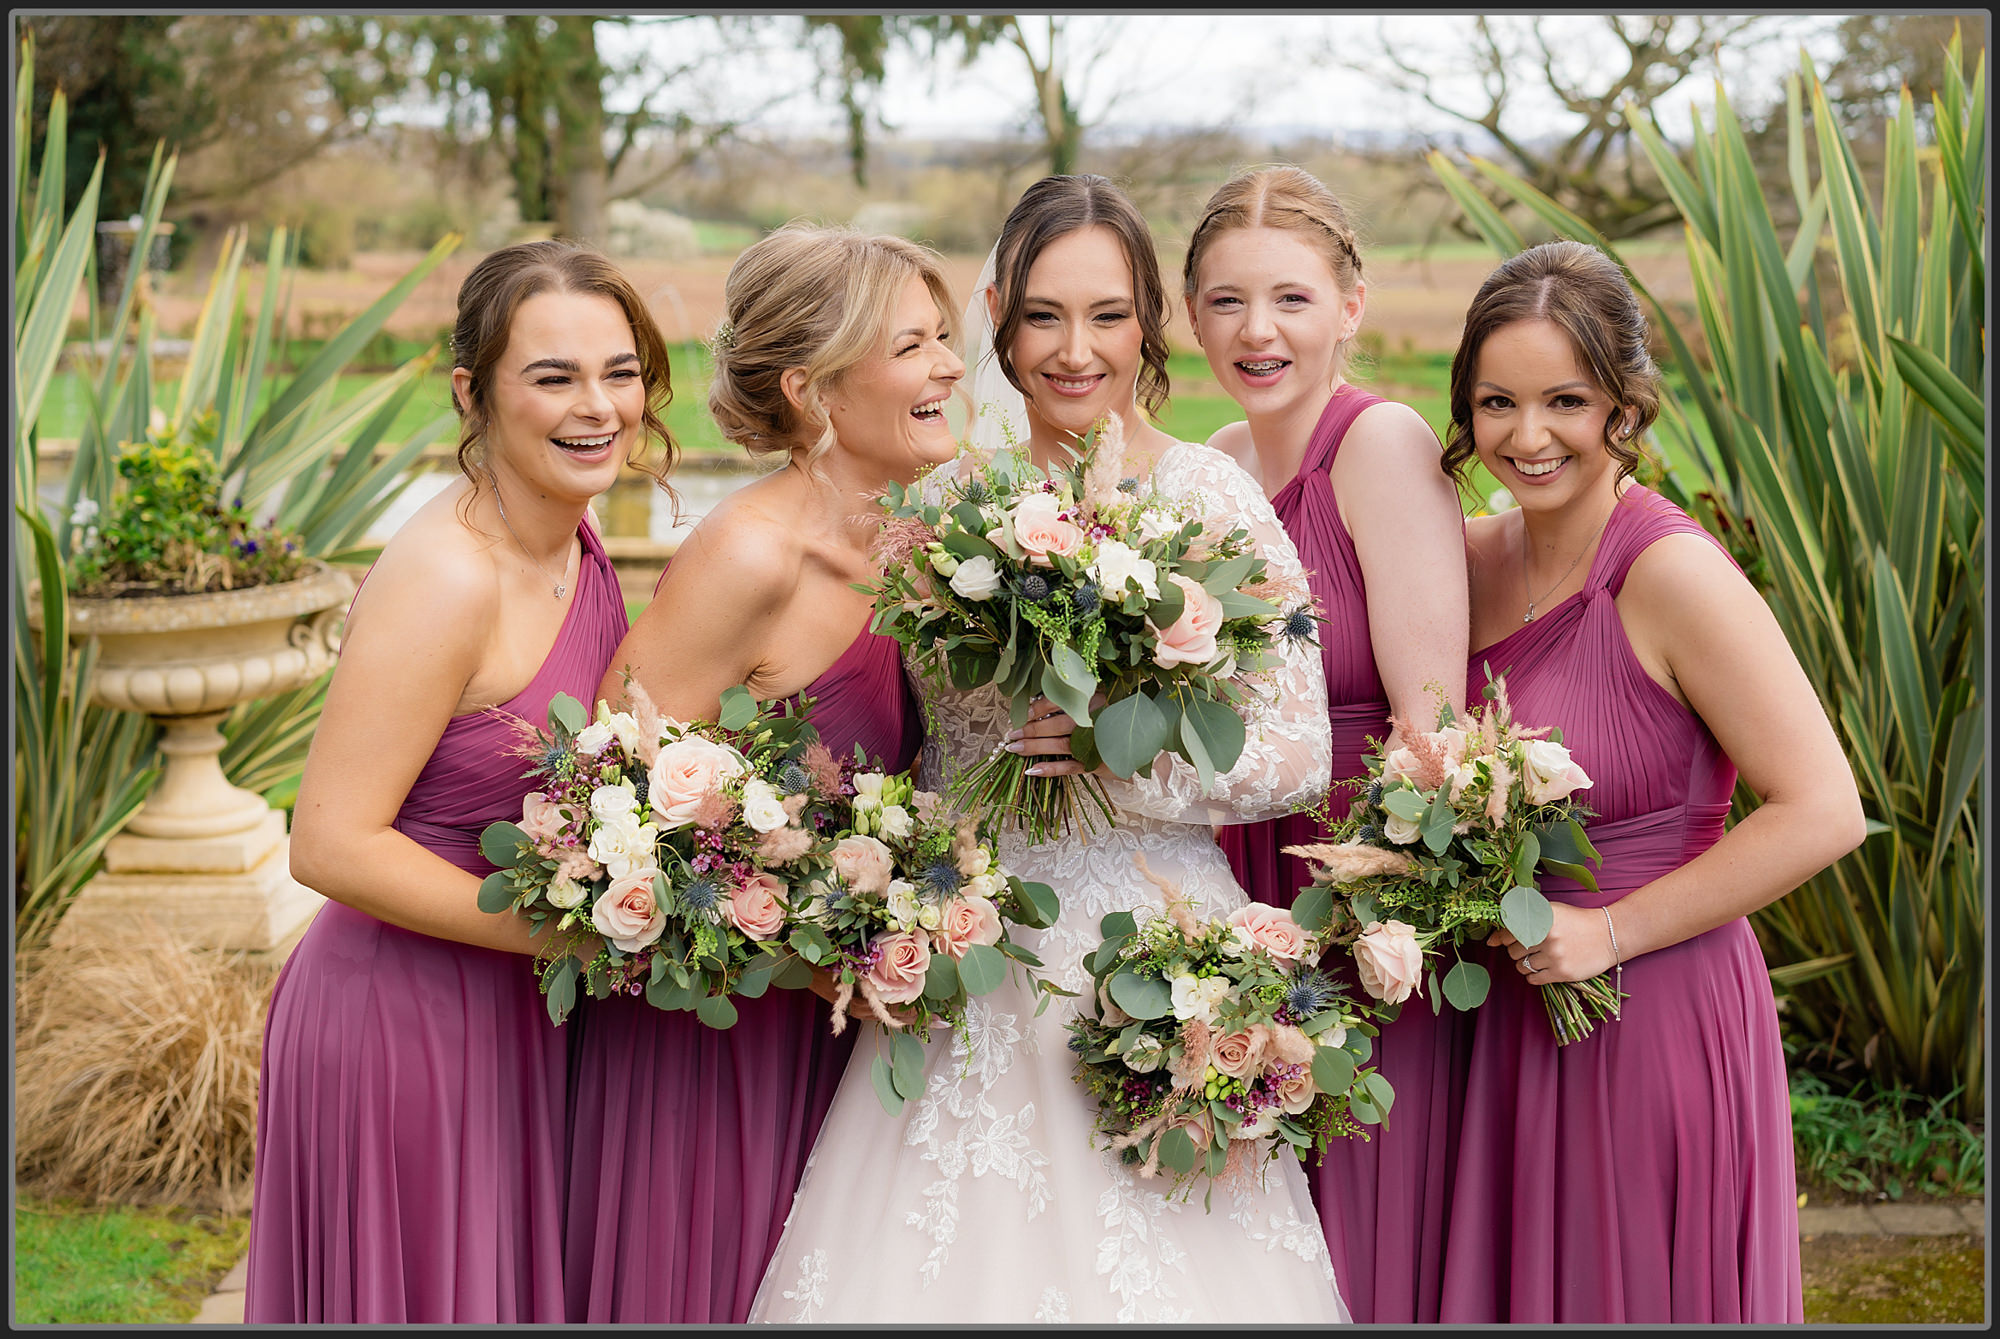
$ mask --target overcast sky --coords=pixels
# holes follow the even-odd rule
[[[1279,132],[1315,131],[1349,135],[1452,129],[1460,124],[1377,80],[1340,67],[1336,54],[1371,50],[1384,39],[1410,64],[1438,73],[1440,96],[1476,112],[1481,106],[1478,82],[1464,67],[1472,14],[1404,11],[1391,15],[1257,13],[1087,16],[1070,19],[1072,77],[1086,121],[1107,131],[1225,125]],[[892,54],[880,106],[895,132],[917,136],[992,136],[1019,125],[1030,108],[1031,91],[1024,60],[1012,46],[992,46],[968,69],[949,58],[932,67],[900,47]],[[1787,15],[1768,21],[1786,36],[1750,53],[1731,50],[1724,74],[1735,98],[1776,93],[1805,41],[1821,56],[1825,34],[1839,15]],[[761,51],[752,68],[737,69],[714,83],[712,97],[753,102],[773,90],[811,83],[812,59],[800,50]],[[1581,76],[1615,58],[1600,16],[1556,15],[1544,27]],[[766,109],[759,121],[773,130],[841,132],[835,109],[821,99],[795,98]],[[1669,134],[1685,126],[1689,103],[1712,104],[1712,81],[1706,75],[1690,79],[1658,105]],[[1533,134],[1558,123],[1558,110],[1529,77],[1518,82],[1519,128]],[[678,24],[651,39],[672,42],[685,56],[689,39],[708,40]]]

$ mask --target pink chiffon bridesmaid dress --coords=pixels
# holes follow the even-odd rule
[[[1751,925],[1741,918],[1624,965],[1622,1018],[1598,1022],[1591,1036],[1558,1048],[1537,988],[1526,984],[1503,951],[1478,948],[1493,976],[1490,998],[1477,1010],[1452,1195],[1441,1320],[1447,1323],[1774,1324],[1802,1322],[1801,1275],[1788,1085],[1772,986]],[[1635,557],[1663,535],[1705,532],[1686,514],[1646,488],[1630,486],[1613,512],[1582,590],[1471,658],[1471,694],[1485,686],[1485,665],[1504,677],[1517,720],[1553,726],[1594,784],[1578,798],[1594,812],[1586,828],[1602,859],[1595,894],[1566,879],[1544,878],[1544,892],[1573,906],[1614,908],[1618,898],[1693,859],[1723,835],[1737,771],[1702,721],[1644,673],[1614,604]]]
[[[665,1012],[631,996],[582,1001],[569,1026],[577,1031],[570,1078],[572,1149],[565,1259],[571,1321],[579,1323],[743,1324],[785,1222],[808,1155],[846,1067],[859,1028],[833,1037],[829,1005],[806,989],[785,989],[738,1002],[740,1018],[730,1030],[712,1030],[686,1011]],[[857,744],[887,771],[908,768],[921,742],[921,716],[903,674],[899,643],[864,630],[807,690],[810,718],[835,757],[851,757]]]
[[[528,956],[433,938],[329,901],[308,928],[275,981],[262,1052],[245,1313],[246,1324],[450,1324],[559,1323],[565,1318],[560,1252],[567,1160],[564,1088],[569,1037],[550,1021]],[[453,717],[400,809],[394,827],[460,868],[482,877],[494,868],[479,854],[479,834],[493,821],[518,819],[530,783],[512,746],[518,717],[542,726],[557,691],[588,701],[628,626],[619,584],[597,536],[586,522],[578,584],[553,647],[529,685],[500,708]]]
[[[1376,1064],[1396,1091],[1389,1119],[1367,1139],[1337,1140],[1307,1172],[1342,1292],[1357,1324],[1426,1323],[1437,1321],[1450,1166],[1467,1048],[1468,1019],[1448,1006],[1436,1014],[1429,999],[1412,996],[1375,1041]],[[1331,812],[1342,816],[1355,794],[1342,783],[1364,776],[1367,741],[1388,736],[1390,707],[1375,664],[1363,578],[1353,541],[1340,515],[1328,471],[1353,420],[1383,398],[1343,383],[1320,416],[1299,471],[1272,502],[1300,554],[1326,622],[1318,629],[1333,733]],[[1255,900],[1285,907],[1312,878],[1310,867],[1283,847],[1327,841],[1326,827],[1313,814],[1295,814],[1253,825],[1220,827],[1217,836],[1239,881]]]

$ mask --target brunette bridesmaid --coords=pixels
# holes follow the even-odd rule
[[[1188,245],[1183,282],[1190,321],[1217,380],[1246,412],[1209,439],[1258,478],[1301,555],[1326,622],[1318,631],[1333,729],[1332,814],[1345,815],[1369,740],[1391,737],[1390,715],[1419,729],[1434,729],[1440,699],[1460,709],[1467,620],[1462,514],[1435,435],[1413,408],[1367,392],[1343,378],[1367,298],[1355,236],[1341,203],[1321,182],[1296,166],[1275,166],[1239,174],[1212,195]],[[1436,1322],[1447,1190],[1466,1041],[1465,1016],[1415,995],[1377,1040],[1378,1064],[1397,1094],[1388,1120],[1367,1140],[1339,1140],[1308,1173],[1344,1294],[1357,1324]],[[1283,848],[1328,839],[1321,815],[1304,813],[1217,831],[1234,871],[1254,899],[1286,907],[1312,878],[1310,867]]]
[[[1595,248],[1563,240],[1524,251],[1492,273],[1472,303],[1452,369],[1448,463],[1460,469],[1475,457],[1518,499],[1518,508],[1471,522],[1472,686],[1502,673],[1518,720],[1561,728],[1563,742],[1588,777],[1589,834],[1602,859],[1595,892],[1551,878],[1555,926],[1532,950],[1501,930],[1489,939],[1493,989],[1476,1017],[1446,1254],[1443,1322],[1779,1325],[1803,1320],[1789,1094],[1771,981],[1747,918],[1860,844],[1865,818],[1839,741],[1770,610],[1720,546],[1683,512],[1630,478],[1659,400],[1643,314],[1619,267]],[[1609,972],[1626,994],[1619,1017],[1559,1048],[1538,988]],[[1738,770],[1760,805],[1725,831]]]
[[[294,875],[329,898],[274,984],[262,1055],[245,1319],[250,1325],[559,1323],[564,1317],[560,1252],[567,1159],[564,1093],[567,1037],[550,1023],[536,983],[526,922],[479,911],[480,833],[491,821],[519,818],[526,791],[512,721],[542,722],[553,694],[591,695],[628,624],[618,584],[586,509],[652,437],[674,448],[660,417],[669,395],[667,349],[636,291],[603,257],[564,241],[507,246],[483,259],[462,284],[452,341],[454,402],[462,420],[458,479],[420,509],[390,540],[356,597],[299,790],[290,849]]]
[[[654,599],[617,650],[598,695],[616,702],[628,671],[668,716],[714,719],[723,690],[744,683],[759,700],[811,698],[809,716],[836,757],[852,757],[856,744],[889,771],[909,767],[921,743],[921,720],[903,673],[899,643],[868,630],[872,600],[851,586],[876,575],[869,551],[880,518],[872,495],[956,454],[943,410],[965,368],[952,349],[951,304],[936,254],[899,238],[789,225],[745,250],[728,275],[709,409],[725,435],[755,454],[782,453],[785,466],[734,493],[707,515],[679,549]],[[833,1037],[828,1004],[809,991],[777,990],[741,1004],[736,1026],[718,1033],[685,1012],[663,1013],[637,998],[590,1002],[572,1076],[574,1137],[566,1259],[572,1322],[744,1323],[859,1030]]]

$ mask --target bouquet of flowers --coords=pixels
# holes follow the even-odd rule
[[[1126,911],[1102,919],[1104,939],[1088,960],[1094,997],[1070,1024],[1077,1079],[1100,1103],[1096,1129],[1143,1178],[1168,1173],[1174,1192],[1185,1194],[1194,1177],[1233,1178],[1289,1149],[1303,1162],[1309,1148],[1323,1152],[1332,1139],[1356,1135],[1386,1117],[1395,1096],[1386,1078],[1365,1064],[1372,1052],[1374,1008],[1345,998],[1333,977],[1315,966],[1325,942],[1281,909],[1252,902],[1225,917],[1198,922],[1175,890],[1147,871],[1168,893],[1167,914],[1139,921]]]
[[[778,715],[739,686],[723,693],[717,722],[678,723],[657,713],[641,686],[631,684],[632,711],[614,711],[600,700],[593,719],[566,693],[552,698],[546,732],[524,721],[522,752],[540,786],[525,797],[521,821],[491,823],[481,835],[481,851],[498,869],[481,883],[479,905],[492,914],[511,910],[551,933],[550,945],[537,960],[551,1018],[560,1024],[573,1008],[580,981],[593,998],[642,993],[656,1008],[693,1010],[710,1027],[728,1028],[738,1016],[730,995],[754,998],[770,987],[808,984],[811,970],[784,943],[791,883],[826,866],[824,826],[842,804],[840,767],[803,715]]]
[[[1527,947],[1541,943],[1554,922],[1551,905],[1535,884],[1542,868],[1597,887],[1586,862],[1599,860],[1579,820],[1589,812],[1570,797],[1592,783],[1561,744],[1559,728],[1523,726],[1513,719],[1503,683],[1487,669],[1486,703],[1458,719],[1443,705],[1437,730],[1417,733],[1399,724],[1408,742],[1385,756],[1379,744],[1367,757],[1368,779],[1345,820],[1333,826],[1331,843],[1285,848],[1314,863],[1315,883],[1302,890],[1292,909],[1301,923],[1351,946],[1363,988],[1386,1003],[1397,1006],[1429,976],[1432,1007],[1477,1008],[1491,984],[1484,967],[1457,956],[1459,948],[1502,925]],[[1585,981],[1545,984],[1540,988],[1559,1044],[1589,1036],[1596,1020],[1616,1016],[1623,997],[1605,973]],[[1440,945],[1448,945],[1458,960],[1439,978]]]
[[[1024,724],[1038,693],[1076,720],[1071,751],[1089,769],[1100,763],[1126,778],[1167,750],[1194,765],[1203,785],[1235,764],[1245,743],[1245,726],[1232,705],[1252,690],[1247,677],[1275,665],[1281,639],[1314,640],[1318,619],[1305,583],[1269,579],[1245,529],[1123,476],[1124,442],[1116,417],[1089,433],[1069,462],[1044,475],[1017,446],[998,452],[945,484],[939,502],[924,501],[924,483],[891,486],[881,498],[887,514],[875,551],[882,575],[867,591],[876,597],[874,627],[914,650],[913,662],[935,683],[965,690],[993,683],[1008,700],[1015,728]],[[1100,783],[1088,776],[1027,777],[1033,759],[1000,750],[954,782],[970,809],[1012,821],[1038,842],[1112,815]],[[1092,699],[1101,691],[1107,704],[1093,712]]]
[[[980,839],[972,818],[951,816],[937,793],[917,790],[910,775],[877,772],[855,772],[830,837],[825,869],[805,881],[793,901],[787,942],[803,961],[830,971],[837,988],[832,1024],[836,1035],[846,1029],[849,1003],[858,996],[887,1031],[888,1053],[875,1055],[870,1073],[879,1099],[892,1116],[922,1091],[925,1060],[922,1039],[932,1026],[965,1027],[967,999],[997,989],[1015,967],[1025,971],[1043,997],[1069,993],[1035,974],[1042,960],[1010,938],[1011,925],[1046,929],[1059,916],[1059,900],[1048,885],[1023,881],[1002,867],[992,843]]]

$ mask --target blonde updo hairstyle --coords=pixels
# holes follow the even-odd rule
[[[1352,294],[1362,282],[1362,264],[1356,232],[1341,201],[1312,174],[1289,163],[1240,171],[1213,193],[1189,239],[1183,265],[1183,292],[1188,299],[1196,296],[1201,261],[1215,240],[1231,230],[1266,227],[1294,233],[1323,257],[1343,296]],[[1334,372],[1340,376],[1355,357],[1352,334],[1335,349]]]
[[[472,269],[460,286],[451,341],[452,367],[465,369],[469,375],[463,400],[454,392],[453,405],[461,420],[456,459],[461,472],[475,485],[466,502],[493,481],[485,456],[485,439],[491,425],[493,372],[510,343],[513,319],[524,302],[543,293],[591,295],[610,299],[621,309],[631,329],[646,401],[641,421],[645,431],[627,463],[649,475],[672,496],[668,479],[679,450],[663,419],[672,395],[667,345],[646,304],[628,279],[599,251],[565,238],[517,243],[491,252]],[[664,459],[655,467],[642,459],[648,443],[655,440],[663,444]]]
[[[792,223],[781,227],[744,250],[725,279],[723,321],[712,343],[715,369],[708,397],[709,411],[724,437],[756,456],[805,448],[803,464],[810,472],[836,441],[824,399],[846,373],[881,351],[882,338],[904,288],[913,277],[922,280],[946,321],[953,310],[940,256],[929,248],[896,236],[863,233],[848,227]],[[798,407],[785,394],[782,379],[793,368],[805,373]]]

